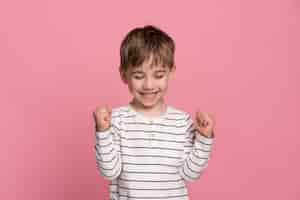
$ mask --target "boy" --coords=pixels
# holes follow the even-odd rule
[[[196,112],[196,122],[195,124],[189,114],[166,104],[163,98],[168,88],[168,81],[175,71],[174,56],[175,46],[171,37],[161,30],[153,26],[146,26],[141,28],[136,28],[129,32],[122,42],[120,51],[121,61],[119,70],[123,82],[127,84],[133,98],[129,104],[112,110],[107,107],[98,107],[93,114],[95,119],[96,127],[96,157],[98,169],[104,177],[110,180],[110,199],[116,200],[135,199],[165,199],[180,200],[189,199],[185,181],[193,181],[199,178],[202,172],[206,168],[214,138],[213,130],[215,121],[206,113]]]

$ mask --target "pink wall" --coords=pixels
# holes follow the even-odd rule
[[[133,27],[148,24],[155,24],[170,33],[175,39],[177,43],[176,59],[178,68],[176,76],[171,83],[168,99],[171,104],[193,114],[198,107],[203,111],[214,112],[217,119],[217,139],[210,164],[201,180],[189,185],[192,199],[217,200],[221,199],[240,200],[264,199],[281,200],[300,200],[300,154],[299,117],[299,90],[300,44],[300,1],[292,0],[216,1],[177,1],[112,1],[104,4],[99,1],[77,1],[63,0],[41,1],[36,0],[20,1],[12,0],[0,2],[0,76],[1,134],[0,157],[1,161],[0,180],[0,198],[8,200],[16,199],[33,200],[91,200],[108,199],[107,182],[97,173],[93,146],[94,140],[92,111],[98,105],[106,103],[114,107],[128,103],[129,97],[126,87],[120,81],[117,69],[119,61],[118,55],[120,42],[125,34]]]

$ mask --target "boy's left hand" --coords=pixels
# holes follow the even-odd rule
[[[199,131],[197,132],[207,137],[213,137],[213,131],[215,124],[215,122],[211,114],[210,116],[208,113],[202,112],[197,111],[196,114],[196,121],[195,126],[196,124],[196,129]]]

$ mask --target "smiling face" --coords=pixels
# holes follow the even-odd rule
[[[173,66],[172,70],[168,67],[164,67],[161,65],[152,65],[152,55],[149,59],[144,62],[141,66],[130,68],[125,72],[121,72],[122,80],[127,84],[130,91],[133,97],[132,105],[137,108],[141,110],[146,110],[150,111],[153,110],[157,110],[163,106],[164,102],[163,98],[167,91],[168,87],[168,83],[169,79],[175,68]]]

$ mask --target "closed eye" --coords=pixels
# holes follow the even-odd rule
[[[144,78],[144,74],[143,73],[139,71],[134,71],[136,72],[132,72],[132,77],[135,79],[140,80]]]
[[[164,75],[156,75],[155,78],[160,79],[164,77]]]
[[[165,72],[164,71],[162,72],[155,73],[155,78],[160,79],[164,77],[165,76]]]
[[[143,76],[133,76],[134,79],[140,80],[144,78]]]

